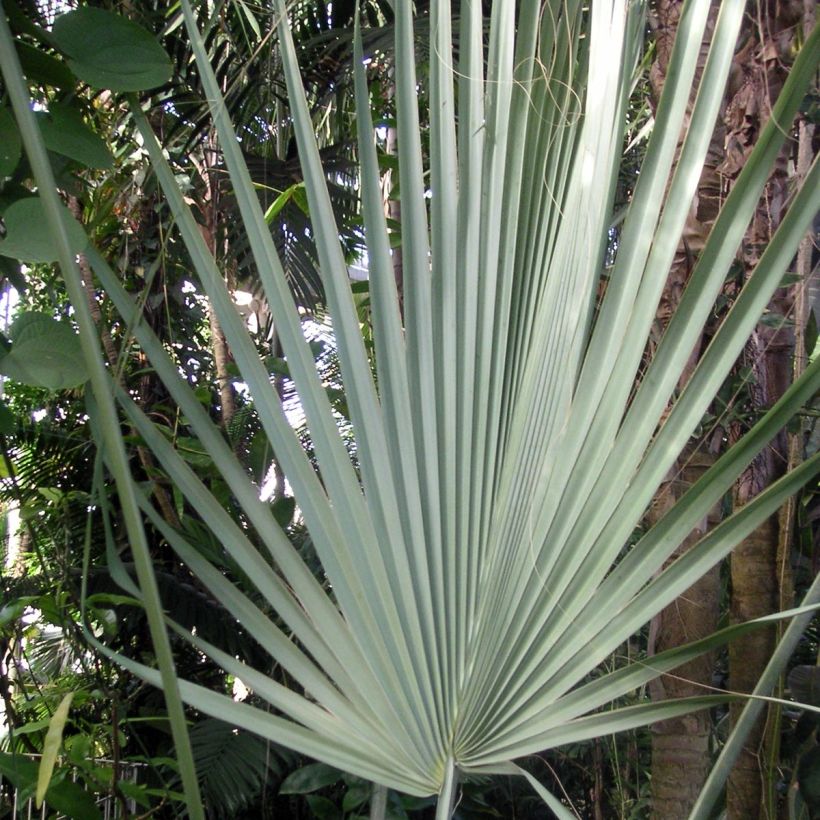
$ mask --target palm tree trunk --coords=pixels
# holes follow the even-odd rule
[[[675,820],[687,818],[710,770],[711,715],[707,712],[699,712],[655,724],[652,728],[652,817],[658,820]],[[706,158],[697,193],[688,217],[684,242],[678,250],[658,311],[658,331],[662,331],[675,311],[690,275],[693,260],[702,247],[717,216],[721,197],[721,181],[716,170],[722,159],[722,129],[717,127]],[[720,577],[717,566],[653,619],[650,628],[649,655],[705,637],[716,630],[719,615]],[[720,436],[693,441],[677,464],[673,475],[657,496],[648,514],[650,524],[660,519],[682,495],[713,463],[720,445]],[[713,658],[710,654],[684,665],[654,682],[649,691],[655,700],[702,695],[712,683]],[[655,101],[660,97],[682,4],[679,0],[663,0],[655,9],[653,21],[657,58],[650,71],[650,81]],[[697,542],[711,523],[705,519],[688,537],[670,560],[676,559]],[[688,379],[701,353],[696,349],[681,380],[681,387]],[[705,63],[706,50],[702,47],[698,70],[699,77]],[[716,18],[713,13],[706,34],[707,45]]]
[[[776,514],[768,519],[737,546],[730,559],[731,581],[730,613],[732,621],[738,623],[770,614],[780,608],[784,597],[778,564],[781,540],[788,534],[782,531]],[[727,809],[729,818],[751,818],[776,816],[767,798],[769,781],[773,773],[767,771],[767,761],[772,759],[774,738],[766,733],[766,722],[777,717],[772,713],[760,720],[751,732],[727,784]],[[747,347],[746,355],[755,383],[751,392],[751,406],[757,410],[771,405],[783,392],[791,374],[791,346],[767,345],[764,334],[757,334]],[[751,692],[775,648],[775,629],[765,629],[742,637],[729,645],[729,686],[732,691]],[[780,434],[770,449],[761,454],[748,468],[735,487],[734,501],[737,506],[744,505],[784,472],[786,447],[785,436]],[[742,709],[742,704],[731,704],[730,713],[733,724]]]
[[[713,729],[710,713],[702,711],[652,725],[652,817],[661,820],[688,817],[711,767],[710,744]],[[718,622],[720,591],[720,567],[715,567],[654,619],[650,628],[650,655],[702,638],[714,632]],[[686,664],[653,682],[650,689],[653,699],[679,698],[704,694],[704,686],[711,685],[714,659],[710,653]],[[693,450],[681,465],[678,474],[656,498],[649,515],[651,524],[662,517],[686,489],[704,473],[714,461],[713,454],[705,450]],[[687,538],[673,557],[683,554],[702,536],[711,522],[705,520]]]
[[[734,95],[728,100],[726,115],[726,159],[720,169],[730,185],[745,163],[749,145],[770,115],[771,105],[784,81],[795,32],[803,14],[802,3],[780,4],[769,2],[758,4],[744,28],[745,43],[736,58]],[[790,604],[791,592],[790,574],[784,571],[788,563],[789,515],[772,516],[735,549],[731,559],[731,618],[735,623],[763,616]],[[769,306],[769,317],[777,324],[761,324],[746,349],[745,363],[751,376],[747,391],[748,410],[754,416],[771,406],[784,393],[793,376],[794,331],[785,320],[777,325],[778,316],[788,317],[794,308],[795,288],[782,288]],[[767,723],[778,724],[777,712],[771,710],[752,731],[727,784],[727,816],[729,820],[752,820],[777,816],[774,791],[777,732],[766,732]],[[783,154],[768,181],[761,204],[748,230],[740,253],[745,277],[751,272],[780,222],[789,193],[788,157]],[[729,648],[729,686],[732,691],[751,692],[770,657],[775,643],[775,630],[759,631],[735,641]],[[790,447],[783,433],[750,466],[735,486],[734,504],[742,506],[785,472]],[[733,704],[730,712],[733,722],[743,704]]]
[[[743,28],[722,113],[714,133],[678,262],[667,286],[666,299],[675,304],[675,293],[686,281],[686,263],[698,254],[723,200],[736,179],[784,81],[793,39],[793,28],[803,10],[799,3],[777,5],[768,1],[751,7]],[[702,715],[672,724],[660,724],[653,732],[653,810],[655,818],[687,817],[690,795],[696,795],[708,767],[708,716]],[[771,613],[787,598],[778,582],[778,554],[782,565],[786,551],[775,516],[740,545],[731,558],[732,618],[739,621]],[[790,381],[793,338],[787,328],[761,327],[747,352],[747,363],[753,375],[752,412],[757,412],[777,400]],[[740,254],[744,278],[753,268],[779,222],[787,196],[787,167],[784,155],[769,180],[761,206],[747,232]],[[699,637],[708,620],[696,604],[717,603],[717,590],[704,578],[705,589],[693,589],[659,616],[655,626],[657,650]],[[760,815],[762,795],[761,754],[762,724],[729,782],[727,806],[729,820],[752,820]],[[730,689],[750,692],[770,656],[774,634],[758,632],[736,643],[730,650]],[[681,4],[675,0],[663,0],[655,10],[657,60],[649,74],[656,96],[661,88]],[[778,447],[780,460],[769,452],[755,462],[735,489],[735,504],[743,504],[784,471],[786,447],[784,438]],[[697,684],[711,684],[709,668],[678,670],[689,682],[663,683],[666,697],[696,694]],[[785,315],[790,309],[791,294],[783,292],[771,310]],[[780,572],[786,589],[789,585],[787,573]]]

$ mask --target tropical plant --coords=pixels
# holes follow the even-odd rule
[[[617,233],[615,262],[603,277],[627,102],[644,26],[643,4],[495,0],[485,21],[480,3],[460,3],[457,64],[449,1],[430,4],[429,170],[420,148],[412,5],[395,3],[395,71],[404,279],[402,315],[393,275],[359,32],[355,69],[362,206],[368,254],[376,372],[370,367],[282,0],[277,0],[279,43],[323,283],[334,326],[355,448],[351,458],[320,379],[190,3],[182,0],[183,13],[233,189],[289,370],[302,400],[316,463],[303,450],[137,97],[127,99],[182,237],[208,293],[262,425],[291,486],[324,571],[318,579],[283,532],[243,467],[98,250],[84,246],[89,264],[240,504],[245,522],[237,523],[105,367],[75,261],[77,226],[68,227],[7,26],[0,20],[0,64],[74,309],[91,384],[90,412],[98,437],[98,488],[105,466],[116,482],[140,586],[119,574],[129,593],[143,599],[160,670],[120,657],[124,667],[165,690],[191,816],[203,816],[181,702],[375,783],[374,804],[384,806],[384,786],[417,796],[438,795],[437,817],[450,816],[460,776],[522,773],[560,817],[568,808],[511,761],[533,752],[709,707],[731,696],[711,695],[607,709],[611,701],[759,623],[745,625],[591,678],[603,658],[718,561],[819,469],[815,454],[719,525],[665,570],[664,562],[754,457],[820,386],[818,359],[768,412],[635,544],[624,550],[653,495],[700,422],[778,284],[820,203],[817,162],[681,394],[676,384],[725,279],[747,222],[820,59],[820,29],[810,36],[698,259],[687,289],[645,372],[641,365],[647,337],[697,182],[732,59],[744,4],[723,2],[693,109],[687,105],[710,3],[692,0],[685,5],[653,131],[626,217]],[[289,688],[163,617],[142,521],[150,521],[197,577],[293,680]],[[158,513],[130,470],[116,406],[286,628],[274,621]],[[170,67],[162,54],[143,40],[133,78],[103,50],[88,53],[81,43],[110,36],[110,21],[83,7],[55,25],[55,40],[89,84],[127,93],[164,82]],[[243,682],[274,711],[259,709],[175,676],[166,629],[171,629]],[[815,581],[755,694],[765,695],[820,593]],[[707,788],[713,798],[726,769],[724,757]],[[258,551],[247,536],[251,527],[267,550]]]

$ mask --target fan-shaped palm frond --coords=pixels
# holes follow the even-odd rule
[[[817,163],[686,387],[666,408],[726,275],[767,175],[818,64],[820,29],[809,39],[704,249],[676,314],[632,394],[664,281],[680,238],[729,69],[743,5],[723,2],[693,110],[686,110],[710,3],[690,0],[684,8],[664,92],[602,302],[596,305],[620,154],[628,93],[643,31],[643,5],[610,0],[591,3],[494,0],[486,22],[479,4],[461,4],[459,63],[454,65],[450,2],[433,2],[430,19],[430,165],[428,178],[421,149],[411,3],[395,3],[396,77],[405,287],[403,316],[399,314],[360,50],[355,62],[362,203],[370,268],[377,382],[365,347],[282,0],[276,2],[289,99],[355,441],[355,466],[341,437],[190,6],[183,0],[185,19],[236,197],[289,369],[303,405],[317,462],[307,459],[147,121],[134,102],[134,115],[186,244],[206,287],[278,461],[289,479],[331,591],[313,575],[149,329],[135,322],[135,334],[268,550],[262,555],[126,393],[116,393],[121,407],[169,475],[285,625],[284,631],[158,515],[127,473],[107,375],[100,365],[68,249],[62,260],[83,333],[110,467],[118,482],[146,602],[161,649],[163,638],[137,505],[199,579],[297,683],[291,690],[180,627],[177,631],[271,705],[272,714],[172,676],[160,651],[161,674],[124,659],[125,666],[208,713],[358,775],[415,795],[440,794],[439,818],[449,817],[458,772],[516,772],[509,761],[536,751],[667,718],[720,700],[710,696],[599,711],[614,699],[730,637],[732,631],[586,681],[596,664],[731,550],[732,546],[818,470],[817,454],[722,523],[665,570],[667,558],[772,436],[820,386],[820,362],[816,361],[775,406],[623,557],[623,546],[707,408],[765,307],[820,203]],[[132,319],[135,308],[100,255],[89,248],[88,258],[120,312]],[[44,197],[51,181],[34,130],[24,131]],[[3,64],[23,130],[28,116],[25,97],[7,61]],[[675,150],[687,115],[690,119],[680,157]],[[540,790],[556,812],[565,812],[558,800]],[[63,230],[53,202],[55,232]]]

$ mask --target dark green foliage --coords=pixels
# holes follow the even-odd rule
[[[203,796],[210,818],[233,818],[259,798],[263,789],[281,778],[284,768],[292,758],[291,753],[275,747],[256,736],[236,729],[222,721],[208,718],[197,723],[191,728],[190,736]]]
[[[98,820],[102,816],[95,804],[94,798],[81,787],[70,781],[54,781],[46,793],[45,801],[52,808],[76,820]],[[18,755],[12,755],[0,752],[0,773],[16,787],[24,797],[30,796],[36,788],[38,767],[37,763]]]
[[[84,6],[61,16],[55,22],[52,35],[58,48],[67,55],[71,69],[81,80],[95,87],[121,92],[138,91],[154,88],[166,82],[171,77],[171,64],[165,52],[148,31],[127,18],[103,10]]]

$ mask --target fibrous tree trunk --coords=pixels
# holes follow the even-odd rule
[[[688,817],[711,767],[710,747],[713,730],[711,716],[707,710],[654,724],[652,728],[652,816],[658,820],[670,820]],[[650,626],[650,654],[662,652],[709,635],[717,629],[720,597],[720,568],[715,567],[656,617]],[[702,695],[712,683],[714,658],[710,653],[685,664],[653,682],[650,690],[654,700]],[[707,450],[692,449],[680,463],[677,473],[656,497],[649,514],[650,521],[658,520],[676,501],[713,463],[714,455]],[[685,552],[698,541],[713,521],[704,520],[686,539],[673,556],[672,560]]]
[[[802,2],[775,2],[771,0],[750,6],[743,32],[743,44],[735,58],[733,82],[724,119],[726,130],[726,158],[720,169],[729,189],[740,172],[786,78],[788,64],[803,12]],[[791,587],[788,563],[789,515],[771,516],[735,549],[731,558],[731,618],[735,623],[761,617],[791,604]],[[788,318],[792,316],[795,293],[794,286],[780,289],[769,306],[768,322],[760,325],[746,348],[743,362],[749,383],[742,389],[750,416],[755,417],[780,398],[792,379],[795,337]],[[777,816],[771,786],[777,776],[771,764],[776,746],[775,733],[766,733],[766,723],[776,716],[764,716],[751,733],[727,783],[727,817],[731,820],[752,820]],[[770,177],[739,254],[744,278],[751,273],[781,220],[790,191],[789,156],[784,151]],[[754,632],[732,643],[729,649],[729,686],[732,691],[751,692],[773,652],[776,635],[774,629]],[[742,475],[733,493],[736,506],[745,504],[786,471],[789,447],[786,434],[782,432]],[[733,722],[743,704],[733,704],[730,710]]]
[[[665,298],[675,303],[675,291],[685,285],[687,269],[702,248],[721,202],[728,195],[767,119],[787,73],[795,30],[803,10],[800,2],[767,2],[749,4],[724,102],[712,140],[675,269],[670,277]],[[653,816],[671,818],[688,816],[689,796],[696,794],[708,768],[708,745],[705,739],[704,716],[694,716],[687,721],[658,725],[653,733]],[[789,603],[784,541],[776,516],[766,522],[737,549],[731,559],[733,620],[743,621],[771,613]],[[790,381],[793,337],[787,326],[760,326],[746,352],[746,371],[752,375],[751,408],[753,414],[767,407],[781,395]],[[763,193],[762,204],[748,229],[738,256],[742,280],[753,269],[780,220],[790,190],[786,154],[782,155]],[[747,751],[729,781],[727,805],[729,820],[751,820],[762,815],[763,798],[761,768],[763,725],[747,744]],[[730,650],[730,689],[750,692],[770,656],[775,633],[758,632],[736,643]],[[657,650],[696,638],[697,610],[689,610],[686,600],[705,600],[702,591],[693,590],[660,615],[653,626]],[[783,472],[787,459],[783,436],[752,465],[736,487],[735,504],[744,503]],[[654,8],[657,56],[650,75],[656,96],[660,91],[682,3],[675,0],[663,0]],[[665,695],[677,696],[697,694],[698,683],[711,684],[710,669],[677,670],[692,683],[665,686]],[[783,290],[771,307],[771,317],[791,312],[793,293]]]
[[[659,722],[652,727],[652,816],[658,820],[676,820],[688,817],[710,769],[710,747],[713,730],[710,712],[698,712],[676,719]],[[721,199],[721,181],[716,170],[722,159],[723,132],[718,123],[705,161],[696,196],[688,214],[684,241],[678,249],[658,311],[657,325],[659,336],[677,307],[698,253],[702,248],[717,215]],[[691,642],[714,632],[718,622],[720,591],[719,571],[716,567],[656,616],[650,627],[649,655]],[[650,525],[660,519],[683,494],[712,464],[720,447],[720,435],[692,441],[653,503],[648,515]],[[713,658],[710,653],[684,665],[654,682],[650,690],[653,700],[703,695],[713,681]],[[662,0],[655,8],[652,22],[656,40],[656,60],[649,74],[653,97],[657,101],[661,93],[682,4],[679,0]],[[681,556],[702,537],[711,522],[704,520],[684,541],[670,560]],[[709,22],[698,68],[698,77],[705,63],[706,49],[715,19],[714,13]],[[700,345],[692,353],[680,386],[688,380],[700,353]]]

